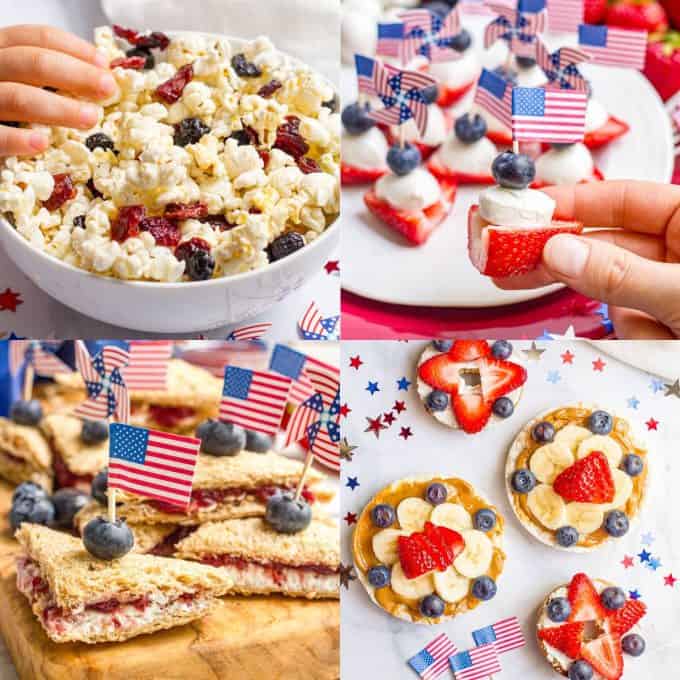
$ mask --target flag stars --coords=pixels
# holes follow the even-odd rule
[[[365,389],[373,396],[375,393],[380,391],[379,385],[377,381],[373,382],[369,381],[367,386]]]
[[[402,391],[408,391],[409,387],[410,387],[411,383],[405,376],[402,376],[401,378],[397,380],[397,384],[398,390]]]
[[[357,477],[348,477],[345,486],[351,490],[355,490],[360,484]]]

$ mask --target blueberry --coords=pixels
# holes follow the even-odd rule
[[[434,482],[427,487],[425,493],[425,499],[431,504],[436,506],[446,501],[448,494],[446,487],[442,484],[437,482]]]
[[[485,601],[492,599],[497,594],[497,587],[495,581],[491,578],[487,576],[482,576],[474,579],[472,586],[472,592],[473,596],[480,600]]]
[[[493,72],[502,77],[511,84],[516,86],[518,83],[518,76],[517,72],[511,69],[507,69],[501,65],[492,70]]]
[[[511,483],[512,487],[516,492],[524,494],[525,493],[529,493],[536,485],[536,479],[533,473],[528,469],[523,468],[515,471],[511,478]]]
[[[126,57],[144,57],[146,61],[143,68],[145,70],[152,70],[155,66],[155,59],[153,55],[149,49],[145,48],[136,47],[128,50],[126,53]]]
[[[38,424],[42,418],[42,408],[40,402],[36,400],[17,400],[11,405],[10,412],[10,416],[11,420],[18,424],[28,426],[34,426]]]
[[[345,107],[342,112],[341,119],[344,127],[349,134],[356,135],[366,132],[375,125],[375,121],[367,115],[371,108],[368,102],[361,104],[356,102]]]
[[[284,493],[273,496],[268,500],[265,515],[265,521],[276,531],[280,533],[291,534],[300,532],[308,527],[312,518],[312,513],[310,505],[302,498],[295,500],[293,493]]]
[[[629,528],[629,520],[625,513],[619,510],[612,510],[605,515],[604,526],[605,531],[611,536],[616,538],[621,537],[627,533]]]
[[[42,498],[48,498],[48,494],[41,486],[34,482],[30,481],[26,481],[19,484],[15,489],[12,496],[12,503],[14,503],[20,499],[28,497],[29,498],[37,499]]]
[[[628,454],[624,456],[622,463],[623,469],[629,476],[634,477],[639,475],[642,471],[644,467],[644,463],[641,457],[636,454]]]
[[[53,494],[52,501],[54,506],[55,514],[53,525],[56,528],[72,530],[73,526],[73,519],[77,512],[85,506],[89,502],[90,496],[86,493],[78,489],[70,488],[65,488],[59,490]]]
[[[92,445],[106,441],[109,436],[109,430],[107,421],[101,420],[85,420],[82,425],[81,434],[81,439],[85,444]]]
[[[549,145],[554,149],[557,150],[564,150],[574,145],[571,143],[556,143],[554,142]]]
[[[624,591],[618,587],[606,587],[600,594],[600,599],[602,604],[606,609],[614,611],[622,608],[627,600]]]
[[[553,425],[545,420],[535,425],[532,430],[532,438],[539,443],[548,443],[553,441],[555,434],[555,430]]]
[[[420,603],[420,611],[423,616],[430,618],[437,618],[443,615],[446,606],[444,600],[436,594],[430,594],[423,598]]]
[[[601,410],[592,412],[588,419],[587,426],[594,434],[601,435],[607,435],[612,431],[613,425],[613,419],[610,414]]]
[[[23,522],[46,525],[54,520],[55,510],[54,506],[49,498],[22,496],[13,503],[9,515],[9,520],[12,531],[16,531]]]
[[[395,520],[395,510],[391,505],[385,504],[376,504],[371,511],[371,518],[374,525],[379,528],[386,528],[392,525]]]
[[[426,398],[426,408],[432,412],[439,412],[445,410],[449,403],[449,397],[447,393],[440,390],[434,390],[428,394]]]
[[[472,38],[470,33],[466,29],[462,29],[461,32],[454,36],[451,40],[450,44],[452,48],[458,52],[462,52],[466,50],[471,46],[472,42]]]
[[[644,639],[639,634],[631,633],[622,638],[622,648],[625,653],[634,657],[638,657],[644,653],[646,646]]]
[[[286,257],[300,249],[305,245],[304,237],[296,232],[292,231],[283,234],[274,239],[268,248],[269,258],[271,262],[277,261]]]
[[[246,447],[246,433],[244,429],[239,426],[232,423],[223,422],[216,420],[210,420],[210,425],[203,428],[199,428],[201,431],[201,452],[216,456],[234,456]]]
[[[183,120],[174,127],[174,144],[178,146],[182,147],[199,142],[202,137],[210,132],[210,127],[198,118],[190,117]]]
[[[447,15],[451,8],[447,3],[441,0],[429,0],[423,3],[422,7],[435,14],[439,16],[439,18],[443,18]]]
[[[567,620],[571,612],[571,606],[569,600],[564,597],[556,597],[549,600],[546,607],[548,618],[554,622],[562,622]]]
[[[395,145],[390,148],[387,155],[387,164],[394,174],[400,176],[405,176],[411,172],[420,165],[422,158],[419,149],[414,145],[407,142],[402,148],[400,145]]]
[[[475,512],[473,522],[475,529],[483,532],[487,532],[491,530],[495,527],[497,521],[496,514],[490,509],[484,508]]]
[[[515,59],[518,66],[524,69],[532,68],[536,63],[536,59],[532,57],[522,56],[516,56]]]
[[[250,430],[246,430],[246,438],[245,449],[252,452],[261,453],[266,453],[272,449],[273,444],[273,440],[271,436],[258,432]]]
[[[439,96],[439,87],[435,84],[426,87],[421,90],[421,95],[423,98],[425,104],[430,104],[435,103]]]
[[[473,114],[466,113],[456,119],[454,126],[455,133],[459,140],[464,143],[469,144],[476,142],[485,136],[487,131],[487,124],[483,117],[479,114]]]
[[[590,680],[593,678],[594,672],[590,664],[583,660],[576,660],[569,666],[568,675],[569,680]]]
[[[368,570],[367,575],[368,580],[371,585],[376,588],[381,588],[389,585],[391,580],[391,573],[389,568],[383,565],[379,565],[371,568]]]
[[[229,139],[235,139],[239,146],[246,146],[252,144],[252,139],[250,134],[244,129],[242,129],[233,131],[229,136]]]
[[[491,353],[494,357],[498,359],[505,360],[509,359],[513,352],[513,346],[509,341],[505,340],[496,340],[492,345],[491,349]]]
[[[212,278],[215,266],[215,261],[212,255],[208,251],[197,249],[190,253],[186,259],[186,267],[185,272],[191,281],[202,281]]]
[[[262,74],[261,70],[253,63],[248,61],[243,53],[238,53],[232,57],[231,64],[238,76],[247,78],[258,77]]]
[[[107,495],[108,483],[108,469],[106,468],[96,474],[91,483],[91,494],[93,498],[103,505],[107,505],[108,499]]]
[[[508,418],[513,414],[514,410],[514,405],[511,399],[507,397],[500,397],[493,402],[492,407],[493,413],[499,417],[504,418]]]
[[[97,558],[108,561],[120,558],[131,551],[134,545],[134,536],[124,520],[119,519],[114,523],[103,517],[97,517],[86,524],[82,534],[83,543],[88,552]]]
[[[91,135],[84,141],[90,151],[93,151],[97,148],[101,148],[105,150],[114,150],[114,142],[109,136],[100,132]]]
[[[446,340],[438,339],[432,341],[432,344],[435,349],[440,352],[448,352],[453,345],[453,340]]]
[[[534,180],[535,174],[535,166],[533,160],[526,155],[520,153],[516,154],[511,151],[505,151],[498,155],[494,160],[492,166],[492,173],[494,178],[502,187],[512,189],[520,190],[526,188]]]
[[[573,526],[562,526],[555,531],[555,538],[557,542],[561,547],[568,548],[576,545],[579,539],[578,531]]]

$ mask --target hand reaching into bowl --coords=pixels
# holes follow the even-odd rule
[[[93,103],[110,97],[118,86],[108,68],[108,59],[91,44],[69,33],[53,27],[34,25],[19,25],[0,29],[0,121],[29,122],[85,129],[93,127],[98,121],[100,107]],[[47,136],[39,130],[19,128],[0,124],[0,156],[35,154],[45,150],[48,144]],[[43,89],[48,87],[71,93],[76,99]]]
[[[619,338],[642,339],[670,339],[680,337],[680,186],[634,181],[611,181],[549,188],[544,190],[557,201],[555,214],[561,218],[580,220],[587,227],[602,228],[582,236],[558,235],[549,240],[544,249],[542,263],[538,269],[524,276],[495,280],[496,285],[505,289],[519,289],[534,288],[561,281],[581,293],[609,304],[609,314]]]

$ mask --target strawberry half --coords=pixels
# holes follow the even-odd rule
[[[568,598],[571,605],[571,613],[569,617],[569,622],[581,622],[596,621],[604,619],[608,614],[601,603],[599,594],[586,574],[582,573],[577,573],[572,579],[568,587]]]
[[[499,146],[511,146],[513,142],[512,135],[510,130],[504,131],[492,130],[488,130],[486,136],[492,142]]]
[[[597,149],[624,135],[630,128],[627,123],[610,115],[608,120],[603,126],[585,134],[583,142],[585,146],[592,150]]]
[[[430,386],[453,395],[458,392],[460,376],[460,367],[456,362],[452,360],[449,353],[435,355],[421,364],[418,370],[420,378]]]
[[[524,274],[536,268],[540,262],[544,246],[551,237],[561,233],[580,234],[583,228],[582,222],[553,220],[550,226],[535,228],[516,228],[491,225],[479,215],[479,205],[472,205],[468,214],[468,251],[471,262],[484,275],[500,278]]]
[[[495,184],[495,180],[492,175],[488,174],[480,175],[471,174],[453,170],[442,164],[438,157],[432,157],[427,164],[427,169],[439,180],[443,180],[457,183],[458,185],[475,184],[490,185]]]
[[[352,185],[369,184],[373,183],[387,172],[387,168],[381,169],[366,169],[342,163],[341,168],[341,181],[342,185]]]
[[[377,196],[374,189],[369,190],[364,197],[364,202],[373,215],[393,229],[401,234],[412,243],[419,245],[423,244],[434,230],[449,214],[453,204],[457,187],[456,184],[440,180],[441,196],[438,202],[429,207],[419,211],[413,211],[399,210]]]
[[[571,501],[600,504],[612,502],[615,495],[615,487],[608,460],[602,452],[594,451],[564,470],[554,479],[553,490],[566,501]]]
[[[645,604],[639,600],[628,599],[625,603],[623,607],[611,613],[609,620],[610,622],[610,631],[622,635],[629,631],[632,627],[636,625],[642,617],[646,614],[647,608]]]
[[[594,167],[591,177],[581,180],[578,184],[595,182],[604,181],[605,178],[602,172],[596,167]],[[539,189],[544,188],[548,186],[553,186],[551,183],[539,180],[536,180],[529,186],[534,189]]]
[[[452,400],[453,410],[458,424],[464,432],[471,434],[481,431],[488,422],[492,412],[492,403],[488,401],[480,394],[470,392],[465,394],[457,394],[453,395]]]
[[[585,624],[581,622],[576,622],[543,628],[538,631],[538,635],[539,639],[564,653],[572,659],[577,659],[581,653],[582,640]]]
[[[490,357],[485,357],[478,362],[480,374],[482,395],[485,400],[490,403],[523,385],[527,379],[527,370],[522,366],[512,362]]]
[[[477,80],[477,76],[476,78],[460,87],[453,88],[441,83],[438,84],[439,94],[436,104],[442,108],[447,108],[451,106],[465,95],[473,86]]]
[[[489,355],[491,350],[486,340],[456,340],[448,353],[449,358],[454,361],[461,362],[469,362]]]
[[[437,565],[433,557],[425,548],[420,533],[409,536],[400,536],[398,539],[398,553],[401,566],[406,578],[411,579],[421,576],[436,569]]]
[[[582,658],[588,662],[598,674],[607,680],[619,680],[623,674],[623,658],[620,637],[614,633],[603,635],[589,642],[582,645],[581,654]]]
[[[455,559],[464,550],[465,542],[461,534],[446,527],[437,526],[430,522],[426,522],[424,528],[425,534],[429,540],[440,552],[444,556],[445,564],[444,569],[451,565]]]

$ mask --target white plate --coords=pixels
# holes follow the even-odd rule
[[[467,214],[469,206],[476,202],[481,186],[468,186],[459,188],[452,213],[436,230],[424,246],[408,246],[404,239],[370,215],[362,202],[366,187],[343,188],[342,214],[343,286],[346,290],[371,299],[395,304],[443,307],[486,307],[511,304],[537,298],[555,290],[560,286],[524,291],[503,291],[494,286],[490,279],[479,274],[469,260],[467,252]],[[582,70],[592,82],[595,95],[610,113],[627,122],[631,128],[625,136],[594,155],[597,164],[608,179],[624,178],[665,182],[670,181],[673,163],[670,123],[659,96],[648,81],[638,71],[588,66]],[[353,72],[346,66],[343,71],[343,98],[346,103],[356,98]],[[475,37],[475,45],[479,46],[483,20],[466,20],[465,24]],[[551,47],[557,47],[552,39]]]

